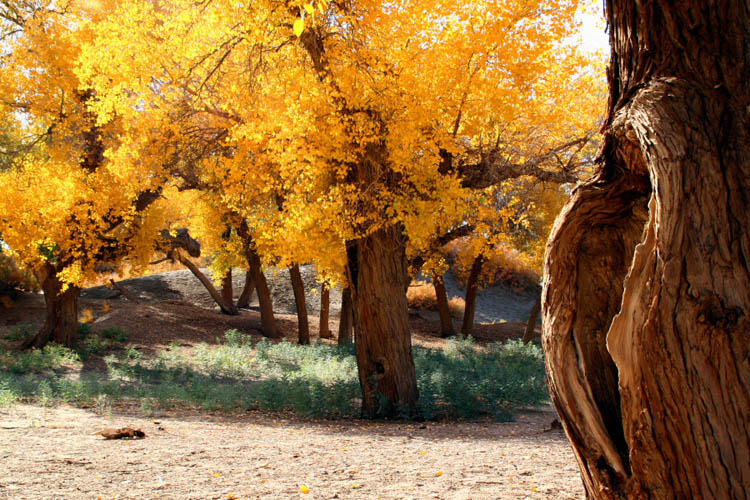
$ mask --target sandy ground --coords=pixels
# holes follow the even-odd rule
[[[286,499],[293,498],[326,499],[533,499],[562,500],[583,498],[583,491],[570,447],[560,431],[545,431],[554,416],[551,410],[522,412],[514,423],[376,423],[364,421],[315,421],[251,413],[234,416],[217,416],[203,413],[159,414],[147,418],[125,408],[115,409],[111,415],[98,415],[92,410],[65,407],[50,408],[22,405],[0,411],[0,499],[224,499],[241,498]],[[127,425],[144,429],[148,437],[133,441],[112,441],[93,434],[100,429]],[[299,492],[302,485],[308,488],[309,494]]]
[[[406,423],[310,420],[287,415],[250,412],[230,416],[182,410],[145,417],[136,402],[108,409],[21,405],[0,409],[0,499],[237,499],[241,498],[286,499],[527,499],[566,500],[583,498],[583,490],[571,448],[562,433],[549,427],[555,416],[551,408],[520,412],[513,423],[476,422]],[[81,308],[93,311],[93,331],[116,325],[128,333],[128,343],[148,354],[175,341],[186,346],[215,341],[228,329],[236,328],[260,340],[258,311],[245,309],[237,316],[225,316],[197,298],[205,293],[191,276],[169,273],[150,282],[129,283],[145,301],[137,304],[123,298],[105,299],[105,291],[81,299]],[[0,314],[0,334],[22,323],[40,324],[45,306],[41,295],[27,295]],[[447,342],[439,337],[439,323],[413,314],[410,319],[414,343],[438,348]],[[525,323],[478,324],[474,333],[482,342],[521,337]],[[93,433],[102,429],[123,426],[142,427],[148,437],[135,441],[108,441]],[[296,316],[279,313],[277,317],[288,340],[296,340]],[[310,315],[313,340],[318,336],[318,317]],[[337,321],[334,316],[329,326],[336,333]],[[306,495],[299,490],[302,485],[310,490]]]

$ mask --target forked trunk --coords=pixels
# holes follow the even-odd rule
[[[342,297],[338,335],[338,345],[342,345],[350,343],[352,341],[353,321],[353,309],[352,298],[350,288],[347,287],[342,289]]]
[[[436,294],[437,304],[441,325],[441,336],[445,338],[456,335],[449,307],[446,288],[444,282],[443,277],[438,275],[433,275],[432,280]]]
[[[295,264],[289,268],[293,290],[295,298],[295,302],[298,320],[298,343],[302,345],[306,345],[310,343],[310,336],[309,325],[305,294],[304,285],[298,265]]]
[[[78,310],[78,302],[80,294],[80,288],[73,286],[69,286],[63,291],[64,284],[59,280],[56,270],[51,266],[46,266],[44,276],[41,281],[45,302],[45,320],[42,327],[33,338],[24,343],[23,348],[40,348],[52,342],[71,348],[75,348],[77,344]]]
[[[415,415],[418,395],[408,319],[408,311],[405,291],[409,281],[405,249],[400,228],[388,225],[348,245],[348,271],[354,309],[355,342],[360,382],[363,394],[363,415],[370,418],[395,417],[407,417]]]
[[[596,177],[577,188],[556,223],[548,246],[543,297],[544,330],[543,339],[552,396],[578,460],[588,497],[599,499],[698,499],[747,500],[750,496],[750,269],[750,139],[749,44],[750,8],[738,0],[719,2],[645,2],[607,0],[613,60],[610,69],[610,107]]]
[[[245,283],[237,302],[236,306],[239,308],[245,308],[249,307],[250,302],[254,291],[255,291],[255,285],[250,271],[246,271]]]
[[[319,320],[320,320],[319,327],[319,337],[323,339],[328,339],[332,338],[332,334],[329,325],[330,297],[330,292],[328,287],[323,283],[321,286],[320,313]]]
[[[476,298],[478,290],[478,283],[484,259],[483,255],[479,254],[474,260],[467,282],[466,288],[465,307],[462,328],[462,334],[465,338],[470,335],[473,329],[476,304]]]

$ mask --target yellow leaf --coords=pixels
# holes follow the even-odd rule
[[[314,9],[313,5],[309,4],[304,4],[304,8],[307,12],[308,14],[312,14],[314,13]]]
[[[358,489],[362,487],[361,485],[357,483],[353,483],[352,486],[353,489]]]
[[[443,471],[438,471],[436,474],[437,477],[439,477],[443,475],[444,474]]]
[[[305,27],[304,21],[301,19],[298,19],[294,22],[293,29],[294,32],[297,37],[300,37]]]
[[[308,494],[309,492],[309,488],[305,485],[301,485],[299,489],[302,494]]]

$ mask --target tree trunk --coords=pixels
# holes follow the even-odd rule
[[[466,288],[465,309],[463,318],[462,331],[463,336],[466,337],[470,335],[473,328],[476,305],[476,298],[478,290],[478,282],[484,260],[484,256],[480,254],[474,261],[468,278]]]
[[[243,220],[239,227],[238,232],[244,243],[246,257],[251,275],[257,291],[261,316],[261,324],[262,334],[269,338],[282,338],[283,334],[277,324],[273,310],[273,304],[269,288],[264,274],[262,270],[262,264],[259,256],[255,248],[255,244],[251,236],[246,222]]]
[[[405,249],[400,228],[393,226],[386,226],[348,245],[348,272],[352,295],[354,315],[355,342],[360,382],[363,394],[363,415],[370,418],[415,416],[418,395],[408,319],[408,310],[405,291],[409,280]]]
[[[436,294],[438,311],[440,316],[441,328],[441,336],[445,338],[456,335],[448,303],[447,293],[443,278],[443,276],[433,275],[432,280]]]
[[[246,271],[245,283],[242,291],[238,299],[236,304],[237,308],[245,308],[249,307],[250,302],[254,291],[255,291],[255,285],[250,271]]]
[[[224,304],[228,305],[236,310],[236,306],[234,304],[233,290],[232,275],[232,271],[230,268],[225,275],[222,281],[222,288],[221,293]]]
[[[310,344],[310,336],[308,316],[306,304],[304,285],[298,265],[295,264],[289,268],[294,295],[298,320],[298,343],[302,345]]]
[[[529,317],[526,328],[523,338],[523,344],[526,345],[530,342],[533,336],[538,318],[541,310],[541,295],[535,302],[530,312]]]
[[[80,294],[80,288],[71,285],[63,292],[63,283],[59,280],[56,269],[51,266],[47,265],[41,282],[45,301],[45,321],[41,329],[35,336],[24,343],[21,348],[40,348],[52,342],[71,348],[75,348],[77,344],[78,310],[78,301]]]
[[[232,315],[237,315],[238,311],[232,302],[225,302],[224,298],[220,292],[216,289],[210,279],[202,273],[198,267],[183,253],[182,249],[174,249],[170,255],[176,259],[190,270],[194,276],[196,276],[206,289],[219,307],[223,314]]]
[[[746,3],[733,0],[722,2],[644,2],[607,0],[612,58],[610,69],[610,108],[595,178],[577,188],[555,224],[548,246],[543,297],[544,330],[543,339],[552,397],[578,460],[588,497],[599,499],[750,499],[750,286],[750,126],[748,122],[750,62],[747,43],[750,12]]]
[[[338,335],[338,345],[342,345],[347,344],[352,341],[353,319],[353,307],[350,288],[347,287],[342,289],[342,298],[340,316]]]
[[[323,283],[321,287],[320,314],[319,319],[320,320],[319,327],[319,337],[323,339],[331,339],[332,336],[329,325],[330,297],[330,292],[328,287]]]

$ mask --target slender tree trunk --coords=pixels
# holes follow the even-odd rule
[[[328,287],[324,284],[322,284],[321,289],[320,310],[319,337],[323,339],[328,339],[332,338],[332,334],[329,325],[330,297],[330,292]]]
[[[409,280],[405,249],[400,227],[388,226],[348,245],[348,271],[354,309],[355,342],[360,382],[363,394],[363,415],[371,418],[411,416],[415,414],[418,395],[415,369],[412,356],[411,338],[408,321],[408,310],[405,291]]]
[[[448,303],[447,293],[443,278],[443,276],[433,275],[432,280],[435,289],[437,302],[438,311],[440,316],[441,328],[441,336],[445,338],[456,335]]]
[[[260,309],[262,334],[269,338],[281,338],[283,335],[276,321],[273,310],[273,304],[270,291],[264,274],[262,270],[262,264],[246,223],[243,219],[239,227],[238,232],[244,243],[246,257],[251,275],[257,291]]]
[[[478,290],[478,282],[484,260],[484,256],[480,254],[474,260],[467,282],[466,289],[465,308],[462,327],[462,334],[465,338],[470,335],[473,329],[476,304],[476,298]]]
[[[347,344],[352,341],[353,319],[353,306],[350,288],[347,287],[342,289],[342,298],[340,316],[338,335],[338,344],[341,345]]]
[[[232,276],[232,271],[230,268],[225,275],[222,281],[222,286],[221,293],[224,304],[229,305],[235,309],[237,308],[234,304]]]
[[[45,301],[45,322],[37,334],[23,344],[22,348],[40,348],[52,342],[71,348],[75,348],[77,344],[78,304],[80,293],[80,287],[70,286],[63,292],[63,284],[58,278],[56,269],[48,265],[45,269],[41,282]]]
[[[610,68],[610,108],[595,178],[577,187],[555,225],[548,246],[543,297],[544,330],[543,339],[552,397],[577,457],[588,497],[599,499],[697,499],[747,500],[750,496],[750,264],[750,126],[748,121],[750,64],[750,9],[745,1],[729,0],[722,2],[646,2],[606,0],[613,59]]]
[[[245,283],[237,302],[236,306],[239,308],[245,308],[249,307],[250,302],[254,291],[255,291],[255,287],[251,272],[247,270],[245,278]]]
[[[305,294],[304,285],[298,265],[295,264],[289,268],[294,295],[298,320],[298,343],[302,345],[306,345],[310,343],[310,336],[309,325]]]
[[[536,326],[537,321],[539,317],[541,309],[541,295],[535,302],[530,312],[529,317],[526,328],[523,338],[523,344],[526,345],[530,342],[533,336]]]
[[[185,255],[181,249],[176,249],[170,254],[190,270],[207,290],[220,309],[223,314],[232,315],[237,315],[238,313],[237,309],[232,302],[226,302],[223,296],[214,286],[210,279],[202,273],[198,267]]]

